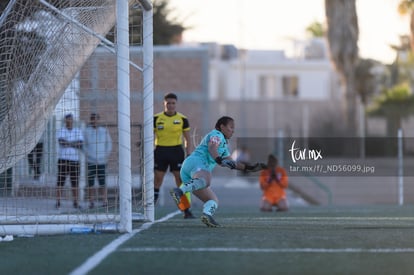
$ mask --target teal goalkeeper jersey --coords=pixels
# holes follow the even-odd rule
[[[197,147],[191,155],[192,156],[201,158],[201,159],[206,161],[211,171],[216,165],[215,159],[211,156],[208,150],[208,146],[209,142],[217,143],[219,145],[218,148],[218,152],[219,156],[224,157],[222,158],[230,156],[230,152],[229,150],[227,141],[223,134],[219,131],[215,129],[214,129],[205,136]]]

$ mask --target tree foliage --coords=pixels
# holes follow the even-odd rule
[[[378,116],[385,117],[387,120],[388,134],[391,135],[395,134],[402,124],[402,119],[406,118],[414,114],[414,96],[411,89],[409,84],[403,83],[386,90],[380,95],[375,98],[373,103],[368,110],[368,114],[374,116]]]
[[[169,5],[168,0],[155,0],[153,3],[153,41],[154,45],[170,45],[179,42],[183,31],[187,29],[181,21],[176,17],[172,17],[174,10]],[[142,43],[141,39],[142,25],[140,25],[142,14],[142,10],[138,8],[134,7],[130,9],[129,16],[130,42],[131,45],[141,45]],[[114,29],[109,33],[108,37],[112,42],[114,38]]]
[[[411,45],[411,49],[413,49],[414,51],[414,0],[401,0],[399,3],[398,8],[398,12],[402,15],[409,15],[410,17],[410,31]]]
[[[369,111],[373,114],[382,115],[389,113],[396,113],[401,114],[401,117],[405,117],[413,113],[414,109],[414,96],[408,84],[403,83],[395,86],[383,92],[382,94],[375,98],[373,108]]]
[[[170,17],[173,13],[173,9],[169,7],[167,0],[156,0],[153,5],[154,5],[153,21],[154,27],[154,33],[153,37],[154,41],[154,45],[166,45],[173,44],[180,35],[187,29],[181,21],[176,17]]]
[[[323,24],[324,23],[322,23],[318,21],[313,21],[308,27],[307,25],[306,31],[311,37],[315,38],[324,37],[326,32],[326,30]]]

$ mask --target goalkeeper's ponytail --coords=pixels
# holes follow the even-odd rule
[[[222,125],[226,126],[229,122],[234,121],[234,119],[228,116],[224,116],[220,118],[219,118],[217,122],[216,121],[215,129],[220,131],[221,130],[220,127]]]

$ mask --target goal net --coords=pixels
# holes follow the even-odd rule
[[[152,51],[152,32],[144,38],[145,32],[152,31],[152,18],[149,30],[145,29],[144,18],[152,15],[152,11],[145,9],[141,1],[91,0],[10,0],[0,16],[0,137],[0,235],[28,235],[102,231],[131,231],[132,217],[142,220],[153,220],[150,193],[146,188],[142,177],[144,169],[150,169],[151,160],[146,165],[142,158],[149,153],[143,151],[144,140],[151,142],[152,135],[141,139],[151,126],[151,121],[140,113],[136,120],[130,119],[130,90],[141,96],[147,94],[146,105],[151,101],[150,86],[145,80],[146,52]],[[135,81],[129,88],[129,67],[134,69]],[[129,41],[137,46],[131,55],[136,63],[129,60]],[[99,134],[105,128],[111,142],[106,142]],[[91,121],[97,118],[98,130],[91,128]],[[134,41],[129,40],[128,31],[134,28]],[[62,135],[66,137],[66,143],[57,141]],[[73,123],[72,128],[66,123],[70,117]],[[95,164],[105,164],[105,170]],[[81,139],[83,146],[75,143]],[[145,43],[150,43],[151,47],[145,47]],[[92,159],[100,159],[96,163]]]

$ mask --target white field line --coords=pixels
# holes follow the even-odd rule
[[[70,275],[82,275],[86,274],[102,262],[106,257],[112,253],[121,245],[133,237],[140,232],[149,228],[156,223],[163,222],[181,213],[181,211],[176,211],[171,213],[160,219],[153,222],[144,223],[140,228],[134,230],[130,233],[124,234],[110,243],[104,247],[99,251],[89,258],[81,265],[71,272]]]
[[[293,217],[278,217],[273,216],[269,217],[258,217],[254,219],[261,220],[273,220],[278,219],[276,220],[297,221],[308,221],[329,220],[333,221],[348,220],[376,221],[375,220],[385,221],[389,220],[390,221],[412,221],[414,220],[414,216],[412,217],[351,217],[353,216],[347,217],[299,217],[301,216]],[[234,218],[228,218],[228,220],[237,220]]]
[[[215,252],[248,253],[387,253],[414,253],[414,248],[375,248],[371,249],[367,248],[341,248],[337,249],[321,248],[231,248],[225,247],[203,248],[193,248],[155,247],[143,247],[139,248],[126,248],[118,250],[118,252]]]

